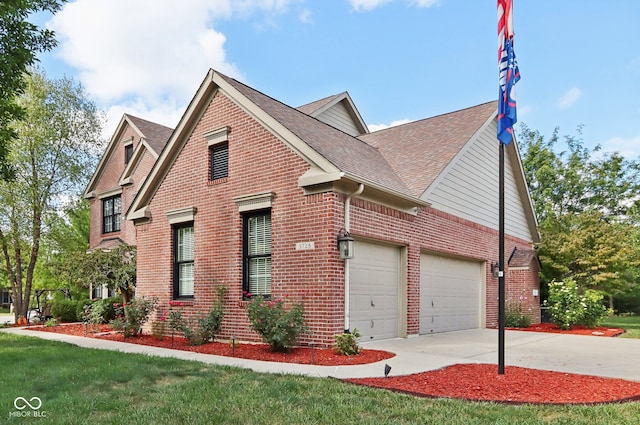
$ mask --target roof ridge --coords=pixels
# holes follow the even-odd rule
[[[494,101],[489,101],[479,104],[439,114],[396,125],[388,127],[365,134],[357,137],[365,137],[371,134],[377,134],[388,130],[400,128],[406,126],[411,125],[422,122],[455,114],[461,113],[468,110],[485,106],[493,103],[497,104],[497,100],[492,100]]]

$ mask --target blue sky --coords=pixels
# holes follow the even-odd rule
[[[42,66],[49,77],[71,76],[82,82],[96,103],[109,113],[106,134],[110,135],[124,112],[174,127],[210,67],[226,73],[293,107],[348,90],[365,121],[373,129],[453,111],[496,99],[498,91],[496,0],[264,0],[71,0],[57,16],[39,16],[38,21],[55,30],[60,44],[55,51],[41,56]],[[619,151],[631,159],[640,154],[640,0],[514,0],[515,51],[523,79],[516,85],[519,121],[547,136],[558,126],[562,135],[574,135],[581,124],[586,146],[602,145],[604,151]]]

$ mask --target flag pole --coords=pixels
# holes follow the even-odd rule
[[[498,313],[499,324],[498,343],[498,374],[502,376],[505,372],[505,281],[504,266],[505,236],[504,190],[504,153],[505,145],[499,142],[499,235],[499,256],[498,263],[499,267],[498,282],[498,302],[499,306]]]
[[[514,86],[520,79],[520,75],[513,47],[513,17],[512,12],[513,0],[497,0],[498,24],[498,47],[499,82],[500,86],[497,121],[497,137],[500,143],[499,154],[499,234],[498,289],[498,374],[504,374],[505,352],[505,285],[504,261],[505,245],[505,211],[504,150],[514,140],[513,133],[513,125],[517,122],[516,105]]]

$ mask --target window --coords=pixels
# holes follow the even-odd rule
[[[130,144],[125,146],[125,164],[128,164],[130,161],[133,155],[133,144]]]
[[[103,199],[102,204],[103,229],[103,233],[109,233],[121,231],[121,198],[119,194],[115,196]]]
[[[228,143],[224,142],[209,146],[210,174],[209,178],[211,181],[227,177],[228,175]]]
[[[194,230],[193,223],[187,223],[187,224],[174,227],[174,243],[173,286],[174,298],[193,298],[194,294]]]
[[[263,212],[258,214],[247,215],[244,217],[243,246],[244,261],[243,280],[243,290],[254,295],[258,295],[271,296],[271,217],[270,212]]]

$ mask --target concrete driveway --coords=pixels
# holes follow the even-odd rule
[[[480,329],[434,334],[405,339],[396,339],[362,343],[362,348],[386,350],[395,353],[395,357],[374,364],[347,366],[321,366],[259,361],[190,352],[53,333],[33,331],[21,328],[4,328],[0,332],[39,337],[45,339],[62,341],[84,347],[199,361],[214,364],[242,367],[259,372],[297,374],[321,377],[350,378],[365,377],[383,377],[385,363],[392,367],[390,376],[404,375],[433,370],[460,363],[482,363],[495,364],[497,373],[498,330]],[[506,331],[505,361],[508,374],[508,366],[518,366],[539,369],[626,379],[640,381],[640,368],[637,361],[640,357],[640,339],[630,339],[552,334],[516,331]]]
[[[617,378],[640,381],[640,339],[633,339],[570,335],[516,331],[505,331],[505,366],[518,366],[530,368]],[[419,370],[431,370],[459,363],[488,363],[498,365],[498,331],[490,329],[475,329],[462,331],[425,335],[413,338],[371,342],[362,344],[364,348],[381,349],[396,352],[397,356],[387,361],[392,368],[392,374],[401,375]]]

